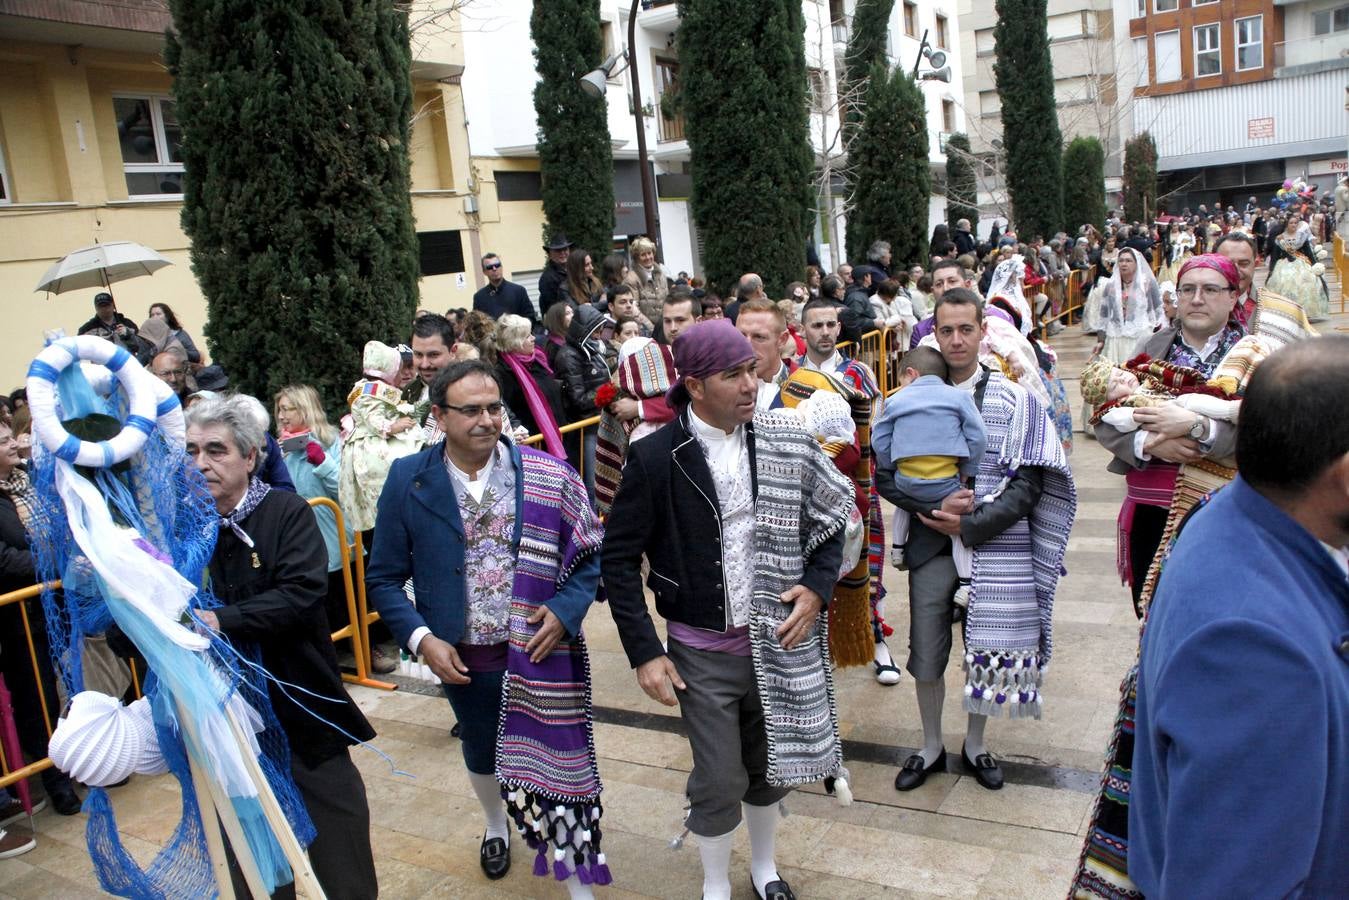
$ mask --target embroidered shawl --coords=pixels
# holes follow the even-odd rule
[[[569,466],[541,452],[521,447],[523,478],[520,539],[510,611],[508,653],[500,713],[495,767],[509,813],[528,845],[537,851],[535,875],[548,875],[547,850],[553,847],[555,879],[564,881],[574,869],[581,883],[609,884],[611,879],[601,848],[601,784],[597,769],[591,713],[591,677],[584,635],[562,639],[544,660],[533,664],[524,648],[539,628],[526,620],[557,593],[580,562],[599,551],[603,532],[589,504],[584,484]]]
[[[621,361],[615,379],[621,395],[641,400],[665,396],[675,379],[672,355],[668,347],[651,341]],[[621,481],[623,466],[632,429],[630,424],[622,422],[605,408],[601,412],[597,435],[595,466],[595,485],[596,503],[601,514],[607,516]]]
[[[779,411],[760,411],[754,415],[754,452],[758,489],[755,507],[754,587],[750,613],[750,640],[756,680],[764,712],[768,746],[768,782],[780,786],[804,784],[828,777],[844,777],[833,674],[829,654],[829,618],[822,610],[815,633],[792,649],[784,650],[776,632],[792,610],[779,599],[782,593],[801,582],[806,556],[846,527],[853,504],[853,486],[794,417]]]
[[[840,394],[849,403],[861,454],[852,475],[853,482],[870,500],[871,507],[868,513],[870,543],[884,543],[882,517],[872,478],[872,457],[870,429],[879,391],[864,389],[871,385],[868,372],[860,363],[850,362],[844,366],[844,373],[852,373],[848,379],[800,366],[781,386],[782,403],[791,410],[819,389]],[[837,583],[829,610],[829,648],[834,664],[841,668],[869,664],[874,658],[874,637],[872,623],[880,592],[879,573],[873,573],[869,551],[866,559],[859,559],[857,566]]]
[[[1003,532],[974,548],[971,594],[966,623],[966,666],[965,709],[978,714],[999,715],[1005,710],[1009,717],[1041,716],[1040,682],[1052,655],[1052,613],[1054,596],[1076,508],[1075,488],[1064,451],[1046,411],[1039,401],[998,373],[990,371],[981,412],[989,442],[976,474],[975,495],[984,502],[998,494],[1021,466],[1039,467],[1043,474],[1043,492],[1032,513]]]

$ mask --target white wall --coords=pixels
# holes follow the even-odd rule
[[[697,272],[692,236],[691,214],[688,202],[681,200],[660,200],[658,204],[660,221],[661,245],[664,260],[663,267],[671,276],[680,271]]]
[[[465,70],[461,79],[469,133],[470,153],[474,156],[502,156],[505,148],[535,145],[537,132],[532,94],[537,79],[529,30],[529,5],[518,0],[475,0],[462,11]]]
[[[1344,109],[1345,71],[1329,71],[1311,75],[1159,97],[1139,97],[1134,100],[1134,133],[1148,129],[1156,141],[1162,169],[1193,167],[1300,154],[1297,146],[1338,139],[1343,147],[1344,136],[1349,133],[1349,116]],[[1273,138],[1248,138],[1249,120],[1273,118]]]

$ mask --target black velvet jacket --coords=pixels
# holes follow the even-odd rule
[[[222,529],[209,566],[212,591],[226,606],[215,610],[223,633],[237,643],[257,643],[263,665],[278,679],[340,702],[324,701],[298,691],[269,683],[269,697],[294,753],[311,769],[355,742],[299,707],[303,706],[362,741],[374,738],[375,732],[342,685],[324,605],[327,583],[327,552],[314,515],[305,500],[294,493],[272,490],[240,525],[255,544],[251,549],[229,528]]]
[[[626,654],[634,668],[666,652],[653,625],[642,589],[640,571],[643,554],[650,566],[646,584],[655,595],[656,609],[665,619],[720,633],[730,628],[722,566],[720,510],[715,487],[703,450],[691,433],[687,410],[653,434],[630,446],[620,487],[607,520],[601,559],[603,584]],[[806,561],[801,583],[829,602],[838,577],[845,535],[842,530],[820,545]],[[754,495],[758,495],[753,422],[745,425]]]

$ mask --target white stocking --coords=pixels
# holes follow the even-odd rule
[[[767,806],[758,806],[742,803],[743,814],[748,828],[751,850],[751,875],[758,891],[762,893],[766,885],[779,879],[775,863],[775,844],[776,830],[782,816],[777,803]]]
[[[591,885],[582,884],[574,872],[564,883],[572,900],[593,900],[594,893]]]
[[[984,733],[988,716],[971,713],[968,717],[967,729],[965,741],[965,752],[972,761],[987,750],[984,741]]]
[[[876,641],[875,647],[874,658],[876,663],[882,666],[891,666],[894,664],[892,656],[884,640]]]
[[[940,755],[944,747],[942,731],[942,711],[944,702],[945,686],[942,680],[934,681],[916,681],[915,685],[917,698],[924,735],[924,745],[921,752],[926,767],[932,765]]]
[[[734,830],[725,834],[714,837],[697,836],[704,874],[702,897],[706,900],[730,900],[731,894],[729,871]]]
[[[494,775],[468,772],[468,778],[483,809],[486,821],[486,838],[503,838],[509,845],[510,833],[509,821],[506,814],[504,801],[501,796],[501,786]]]

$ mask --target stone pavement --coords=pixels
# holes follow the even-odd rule
[[[1115,574],[1114,523],[1123,491],[1122,480],[1105,472],[1106,453],[1078,434],[1072,458],[1080,505],[1055,609],[1055,650],[1042,721],[993,721],[988,728],[989,747],[1005,764],[1008,783],[1001,792],[989,792],[958,770],[965,716],[957,708],[963,682],[956,664],[948,670],[946,745],[952,768],[912,793],[898,794],[891,785],[898,765],[922,739],[910,676],[890,688],[876,684],[868,667],[837,674],[842,729],[856,802],[845,808],[813,786],[789,796],[778,848],[779,869],[801,898],[922,897],[1062,898],[1076,861],[1115,712],[1118,685],[1135,652],[1136,626],[1128,595]],[[448,705],[436,690],[410,684],[392,694],[359,687],[351,691],[380,733],[375,744],[415,778],[394,774],[386,763],[367,751],[354,754],[366,780],[373,822],[373,844],[384,897],[565,897],[561,885],[531,876],[529,852],[517,841],[512,873],[501,882],[487,883],[477,865],[481,815],[465,776]],[[605,608],[596,607],[587,623],[595,685],[597,751],[605,787],[605,848],[616,880],[600,897],[697,897],[702,879],[694,838],[677,851],[668,847],[681,828],[683,788],[692,761],[676,715],[648,700],[636,685]],[[21,857],[0,862],[0,898],[61,898],[99,895],[83,838],[84,817],[61,818],[46,810],[37,817],[39,848]],[[170,778],[138,778],[111,793],[126,846],[143,864],[170,834],[177,818],[177,786]],[[1074,327],[1054,341],[1075,407],[1079,401],[1076,378],[1090,348]],[[888,616],[897,631],[889,643],[902,664],[908,626],[901,573],[887,570]],[[741,831],[732,870],[737,898],[749,898],[747,840]],[[1338,315],[1321,330],[1349,329],[1349,317]]]

